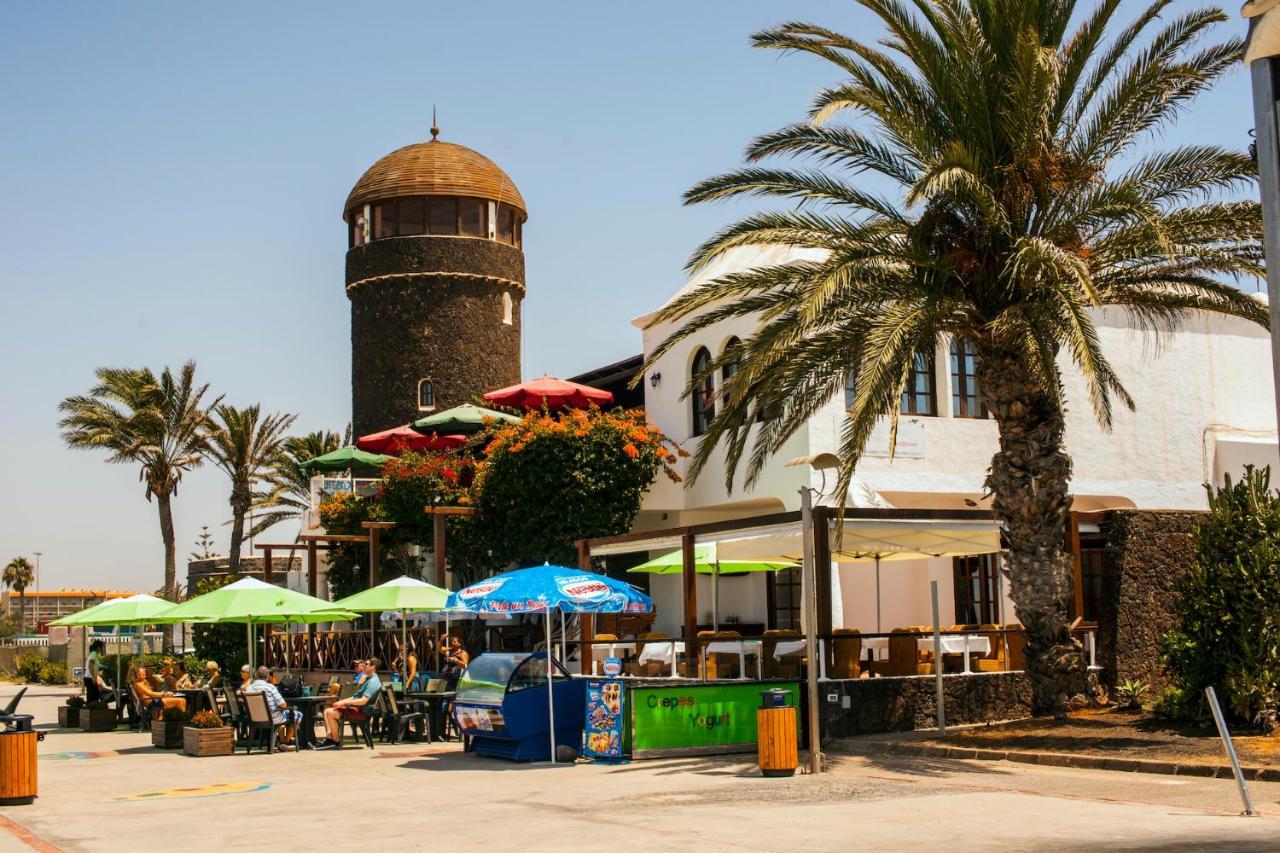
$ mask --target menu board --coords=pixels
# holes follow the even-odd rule
[[[586,690],[586,709],[584,756],[590,759],[618,761],[624,759],[623,742],[624,699],[625,693],[620,680],[610,679],[588,680]]]

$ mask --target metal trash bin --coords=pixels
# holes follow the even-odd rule
[[[6,728],[0,732],[0,805],[32,804],[38,792],[37,755],[38,744],[43,738],[43,732],[33,731],[33,717],[29,715],[0,715],[0,721]]]
[[[793,777],[798,764],[797,710],[792,702],[792,695],[790,691],[774,689],[761,692],[762,703],[757,712],[758,740],[758,762],[764,777]]]

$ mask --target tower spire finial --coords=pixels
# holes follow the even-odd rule
[[[432,138],[432,141],[436,141],[439,135],[440,130],[437,124],[436,113],[436,105],[433,103],[433,113],[432,126],[430,130]]]

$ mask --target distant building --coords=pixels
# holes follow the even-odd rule
[[[272,567],[272,582],[280,586],[295,589],[304,589],[305,585],[303,562],[304,547],[299,546],[297,556],[273,556],[271,563]],[[188,594],[193,593],[200,580],[224,577],[229,574],[229,559],[226,555],[188,561],[187,566],[187,586]],[[262,580],[264,561],[261,556],[247,556],[240,559],[239,577],[254,577]]]
[[[42,590],[38,592],[29,588],[25,594],[25,602],[27,625],[36,627],[38,632],[42,632],[41,627],[50,621],[111,599],[122,598],[137,594],[136,591],[76,589]],[[0,594],[0,604],[6,616],[18,617],[22,606],[19,594],[10,590]]]

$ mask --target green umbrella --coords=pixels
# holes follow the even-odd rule
[[[322,471],[341,471],[348,470],[354,465],[380,466],[386,462],[388,457],[380,454],[370,453],[353,446],[346,446],[334,451],[313,458],[300,463],[300,467],[309,470],[314,469]]]
[[[467,403],[438,413],[414,422],[412,426],[420,432],[431,432],[441,434],[471,434],[479,432],[484,429],[486,419],[503,423],[520,423],[520,417]]]
[[[402,576],[335,602],[332,607],[358,612],[396,612],[400,614],[402,625],[401,668],[402,682],[406,679],[407,655],[405,651],[407,644],[407,628],[405,624],[405,614],[412,612],[441,610],[445,608],[449,591],[413,578]]]
[[[736,574],[758,572],[771,572],[798,567],[795,562],[783,559],[770,561],[723,560],[718,557],[716,542],[695,545],[694,560],[695,573],[712,575],[713,629],[718,631],[718,577],[722,574]],[[677,574],[683,573],[683,552],[679,550],[662,555],[627,571],[631,573]]]
[[[351,619],[356,614],[336,608],[332,603],[306,594],[269,584],[255,578],[243,578],[235,582],[177,605],[160,615],[155,621],[168,623],[187,622],[221,623],[226,622],[244,622],[249,640],[250,666],[253,662],[252,625],[257,624],[274,624],[294,622],[307,623]]]
[[[108,600],[81,611],[60,618],[49,624],[63,626],[81,626],[110,625],[115,627],[117,662],[115,668],[116,694],[120,694],[119,650],[118,646],[119,628],[123,625],[143,625],[156,623],[159,615],[173,608],[173,603],[147,594],[137,594],[132,596]]]

